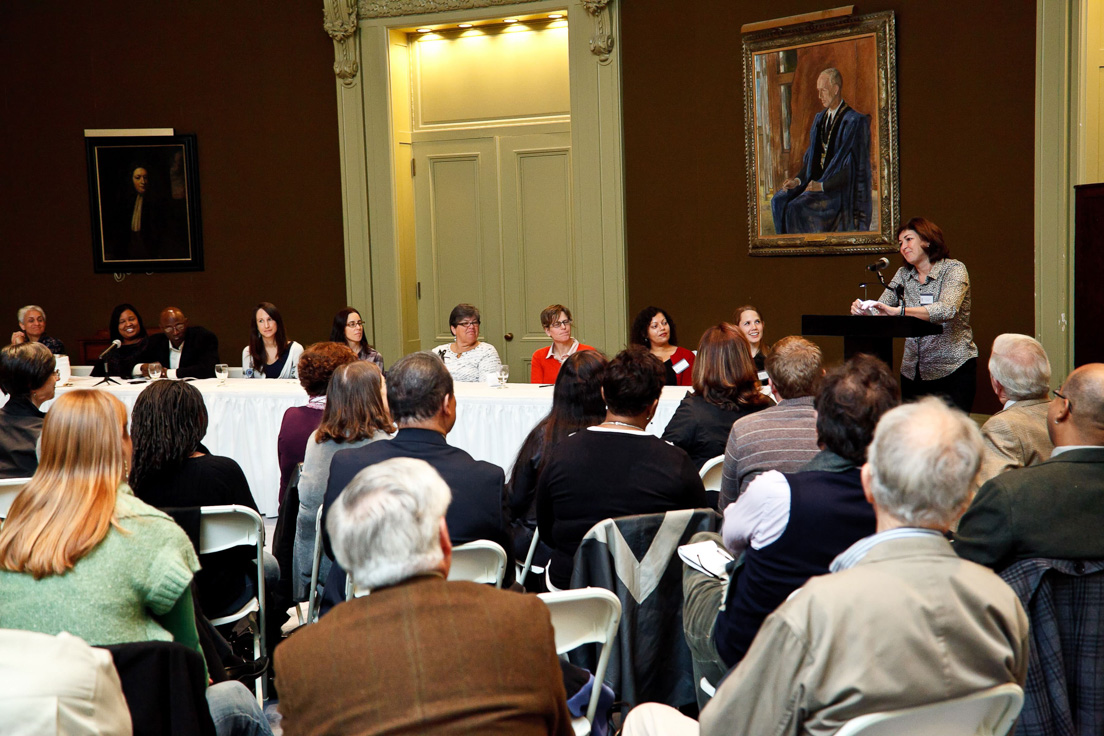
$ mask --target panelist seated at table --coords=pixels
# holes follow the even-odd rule
[[[364,322],[357,309],[347,305],[336,313],[331,328],[330,341],[346,346],[355,353],[358,359],[370,361],[379,367],[382,372],[386,368],[381,354],[369,343],[365,334]]]
[[[550,347],[537,349],[532,355],[530,382],[541,384],[545,383],[554,384],[561,367],[568,358],[577,352],[595,350],[591,346],[582,344],[571,336],[573,320],[570,309],[560,304],[554,304],[542,310],[540,317],[543,329],[553,343]]]
[[[17,313],[18,330],[12,333],[11,344],[20,344],[24,342],[42,342],[54,355],[63,355],[67,354],[64,344],[56,338],[46,335],[46,316],[42,307],[35,305],[28,305],[19,309]]]
[[[692,377],[695,355],[690,350],[678,346],[677,331],[674,319],[664,310],[654,306],[649,306],[639,312],[634,319],[630,335],[630,344],[643,347],[660,360],[665,370],[664,378],[667,385],[691,386]]]
[[[213,333],[200,326],[191,326],[188,319],[178,307],[168,307],[160,313],[159,324],[162,332],[149,337],[146,350],[141,358],[144,362],[137,364],[134,369],[134,375],[149,376],[149,366],[154,363],[161,365],[169,378],[215,378],[215,365],[219,363],[218,348],[218,339]]]
[[[92,376],[114,376],[129,377],[133,375],[135,365],[140,362],[148,346],[148,336],[142,319],[136,308],[130,304],[124,303],[116,306],[112,313],[109,324],[109,339],[113,342],[118,341],[121,345],[110,350],[102,359],[98,359],[93,367]]]
[[[442,360],[454,380],[461,382],[483,382],[488,374],[496,374],[501,366],[501,361],[496,348],[491,344],[479,341],[480,321],[479,309],[470,304],[462,303],[453,308],[449,318],[450,329],[455,338],[453,342],[433,348],[431,352]]]
[[[296,379],[298,362],[304,348],[297,342],[287,340],[284,326],[281,314],[274,304],[262,301],[256,306],[251,323],[251,335],[250,342],[242,351],[243,374],[247,378]]]

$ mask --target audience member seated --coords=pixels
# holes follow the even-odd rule
[[[57,378],[54,355],[41,343],[26,342],[0,348],[0,390],[10,398],[0,409],[0,478],[29,478],[38,466],[36,447],[45,415],[40,409],[41,405],[54,397]]]
[[[135,495],[147,504],[160,509],[236,504],[258,510],[247,480],[237,461],[209,454],[201,444],[208,427],[208,416],[202,394],[187,381],[155,381],[138,395],[132,415],[133,458],[130,465],[129,481]],[[255,553],[245,546],[205,555],[201,560],[204,569],[196,576],[201,607],[207,617],[214,618],[238,611],[255,593]],[[265,576],[273,583],[278,576],[273,559],[267,559],[266,567],[277,574]]]
[[[371,592],[341,605],[316,624],[297,630],[275,654],[283,733],[287,736],[331,736],[429,733],[440,734],[494,733],[572,735],[548,609],[538,599],[468,582],[447,582],[452,546],[445,516],[450,500],[449,484],[424,460],[397,458],[375,463],[357,474],[330,509],[326,525],[339,565],[350,572],[358,592]],[[388,388],[404,379],[393,376]]]
[[[66,631],[94,646],[146,641],[176,641],[202,654],[196,627],[190,583],[200,564],[186,535],[168,516],[134,497],[124,478],[131,450],[125,405],[107,392],[77,389],[59,397],[45,419],[41,441],[42,458],[34,477],[14,501],[0,534],[0,620],[6,628],[57,634]],[[226,733],[271,734],[257,702],[239,682],[226,681],[208,688],[213,720],[227,727]]]
[[[1047,429],[1048,396],[1051,376],[1050,364],[1044,348],[1038,341],[1025,335],[1006,333],[994,339],[989,365],[991,387],[1004,408],[986,421],[982,428],[985,449],[977,482],[979,486],[991,478],[1005,471],[1037,464],[1048,459],[1053,448]]]
[[[737,326],[747,338],[751,348],[751,353],[757,372],[765,372],[765,358],[770,349],[762,342],[765,334],[765,324],[758,309],[752,305],[745,305],[738,308],[734,313]]]
[[[765,618],[812,576],[826,574],[834,557],[858,540],[875,532],[875,516],[863,493],[859,472],[880,416],[899,403],[900,392],[895,375],[883,362],[862,354],[827,372],[816,397],[818,443],[821,450],[800,472],[784,474],[771,470],[753,480],[744,494],[724,511],[723,543],[735,558],[744,557],[730,584],[686,567],[684,577],[684,630],[701,673],[713,684],[745,655]],[[716,534],[697,534],[694,541],[720,540]]]
[[[382,356],[373,346],[368,343],[364,328],[364,322],[358,311],[352,307],[346,306],[335,315],[331,329],[330,341],[346,346],[352,350],[360,360],[367,360],[377,365],[380,371],[384,371],[384,362]]]
[[[487,374],[496,374],[502,365],[496,348],[492,344],[479,341],[480,323],[480,312],[474,305],[462,303],[453,308],[449,318],[450,329],[455,338],[454,342],[439,346],[431,351],[444,362],[453,380],[460,382],[485,382]]]
[[[530,382],[537,384],[554,384],[563,363],[571,356],[580,351],[593,351],[593,347],[581,343],[572,337],[572,316],[568,307],[558,304],[554,304],[542,310],[540,317],[543,329],[552,341],[550,348],[541,348],[535,351],[532,356]]]
[[[706,461],[723,454],[733,424],[736,420],[770,406],[772,402],[762,394],[747,340],[743,333],[732,325],[723,323],[706,330],[701,339],[693,369],[693,391],[686,395],[665,428],[663,439],[686,451],[699,471]]]
[[[570,587],[574,555],[582,539],[592,526],[607,518],[705,507],[705,489],[691,459],[685,452],[647,432],[645,428],[656,410],[664,381],[664,367],[656,357],[642,348],[630,348],[618,354],[609,364],[602,381],[602,395],[608,408],[604,422],[563,439],[551,454],[539,478],[537,488],[537,518],[541,539],[553,550],[548,575],[553,586],[562,589]]]
[[[292,593],[294,601],[307,601],[315,546],[315,520],[325,495],[332,457],[338,450],[358,448],[378,440],[387,439],[395,430],[387,406],[385,380],[378,366],[370,361],[359,361],[338,367],[330,382],[320,425],[308,440],[298,487],[299,505],[294,535]],[[328,573],[328,560],[324,558],[318,578],[323,581]]]
[[[287,340],[282,317],[275,305],[263,301],[255,309],[251,324],[251,335],[249,344],[242,350],[242,359],[243,373],[246,378],[293,379],[298,377],[297,372],[298,360],[304,349],[298,342]]]
[[[44,310],[38,305],[28,305],[19,309],[17,313],[17,319],[20,329],[11,334],[11,344],[15,345],[27,342],[40,342],[48,348],[54,355],[66,355],[66,349],[61,341],[45,334],[46,324],[46,318]]]
[[[336,452],[331,463],[324,503],[325,515],[357,473],[369,466],[396,457],[410,457],[426,461],[442,476],[451,490],[453,500],[445,517],[455,541],[460,544],[481,539],[493,540],[508,551],[512,549],[508,521],[504,513],[504,474],[500,467],[484,461],[476,461],[465,451],[447,444],[446,436],[456,422],[456,405],[452,377],[442,362],[430,354],[422,352],[405,356],[388,371],[386,388],[389,411],[399,430],[390,441],[371,443],[364,447]],[[344,598],[345,570],[333,563],[325,583],[324,611]],[[514,578],[513,565],[507,565],[505,585],[510,585]],[[324,548],[332,563],[333,555],[324,532]]]
[[[190,326],[188,319],[178,307],[169,307],[160,312],[159,325],[162,332],[149,337],[146,351],[141,358],[142,362],[135,367],[135,373],[149,377],[149,364],[156,363],[164,367],[168,378],[215,378],[215,367],[219,362],[217,337],[211,332],[200,326]]]
[[[131,377],[134,373],[134,367],[140,361],[148,346],[148,336],[140,315],[132,305],[124,303],[116,306],[112,313],[109,324],[109,339],[113,342],[118,341],[120,346],[110,350],[103,359],[98,359],[92,370],[92,376],[110,376]]]
[[[958,559],[943,535],[969,502],[971,483],[980,465],[981,434],[970,418],[932,397],[888,411],[880,421],[861,473],[863,490],[877,517],[877,533],[854,544],[832,562],[832,574],[811,579],[767,618],[747,655],[721,684],[701,713],[700,724],[654,703],[630,712],[623,733],[627,736],[646,734],[831,734],[856,716],[934,703],[965,696],[1006,683],[1025,684],[1028,662],[1028,621],[1016,594],[990,570]]]
[[[508,495],[511,515],[514,520],[514,557],[520,560],[526,559],[536,525],[536,510],[535,505],[537,481],[555,447],[568,436],[586,428],[601,423],[606,417],[606,408],[601,392],[602,381],[607,364],[606,357],[597,351],[590,350],[576,353],[566,359],[555,380],[552,408],[548,415],[537,424],[525,439],[514,463],[508,487]],[[532,563],[543,568],[547,563],[552,550],[542,541]]]
[[[766,370],[777,405],[738,420],[732,426],[726,447],[719,504],[721,510],[738,498],[754,478],[765,471],[794,472],[801,468],[818,453],[814,400],[817,384],[823,374],[822,355],[819,347],[802,337],[790,336],[777,342],[766,360]]]
[[[1104,363],[1083,365],[1072,372],[1049,405],[1047,426],[1054,448],[1049,460],[1040,464],[1000,474],[985,483],[962,519],[955,540],[955,549],[961,557],[988,566],[999,572],[1016,561],[1034,558],[1084,560],[1104,558],[1104,444]]]
[[[664,310],[650,305],[638,313],[633,322],[630,337],[630,345],[643,347],[660,360],[665,370],[664,379],[665,385],[691,386],[692,382],[692,373],[695,357],[691,351],[677,346],[677,333],[674,321]]]

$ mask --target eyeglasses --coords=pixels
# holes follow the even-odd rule
[[[364,325],[364,321],[360,320],[357,321],[347,322],[347,327],[360,327]]]
[[[550,325],[551,328],[565,328],[570,326],[573,324],[573,320],[569,319],[567,319],[560,321],[556,322],[552,322]]]
[[[469,320],[460,322],[455,325],[457,327],[468,328],[480,325],[480,320]]]
[[[1069,398],[1056,389],[1051,389],[1054,396],[1062,399],[1067,402],[1069,412],[1072,414],[1072,403]]]

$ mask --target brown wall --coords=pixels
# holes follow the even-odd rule
[[[264,299],[279,305],[291,337],[305,343],[328,337],[330,319],[345,300],[342,216],[332,43],[322,28],[322,5],[314,2],[243,3],[214,0],[168,3],[109,0],[95,3],[3,3],[0,7],[0,68],[5,85],[0,104],[0,237],[3,249],[0,318],[3,343],[15,324],[15,310],[25,303],[40,303],[48,312],[48,330],[76,352],[76,340],[104,327],[115,303],[133,302],[148,324],[156,324],[159,309],[172,303],[219,335],[223,361],[239,365],[253,305]],[[93,274],[83,129],[139,127],[170,127],[197,135],[206,269],[186,274],[131,274],[118,284],[110,274]]]
[[[649,303],[671,310],[688,347],[708,324],[731,317],[732,308],[750,301],[764,312],[768,342],[799,331],[802,313],[845,313],[868,274],[863,267],[874,258],[856,256],[763,258],[749,256],[742,58],[739,29],[742,24],[833,7],[831,3],[783,0],[771,4],[700,0],[689,13],[683,3],[624,0],[619,41],[622,51],[630,317]],[[921,214],[942,225],[954,257],[963,260],[971,271],[975,341],[981,351],[977,411],[996,410],[984,366],[993,337],[1004,331],[1034,334],[1033,289],[1034,52],[1035,4],[1022,0],[1002,5],[998,14],[989,5],[937,0],[922,3],[898,1],[858,8],[863,12],[894,10],[896,17],[901,209],[905,218]],[[831,358],[843,355],[840,338],[817,338]]]

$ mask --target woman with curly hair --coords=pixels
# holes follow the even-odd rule
[[[324,499],[329,478],[330,463],[335,453],[341,450],[356,448],[380,440],[388,439],[396,431],[389,412],[386,395],[386,382],[382,373],[376,365],[367,361],[358,361],[338,367],[334,372],[327,395],[327,401],[319,427],[308,440],[298,489],[300,501],[294,541],[292,591],[293,601],[307,601],[315,546],[315,519]],[[318,578],[324,580],[328,572],[329,558],[323,555],[323,567]]]
[[[723,454],[732,424],[738,419],[771,405],[771,400],[762,393],[747,339],[742,331],[732,324],[721,323],[706,330],[702,336],[693,370],[693,391],[684,398],[664,430],[662,438],[685,450],[699,471],[707,460]]]
[[[695,356],[691,351],[678,346],[677,333],[675,322],[666,311],[654,306],[650,306],[640,311],[634,319],[630,335],[630,344],[643,347],[660,360],[664,368],[665,385],[673,385],[690,386]]]

